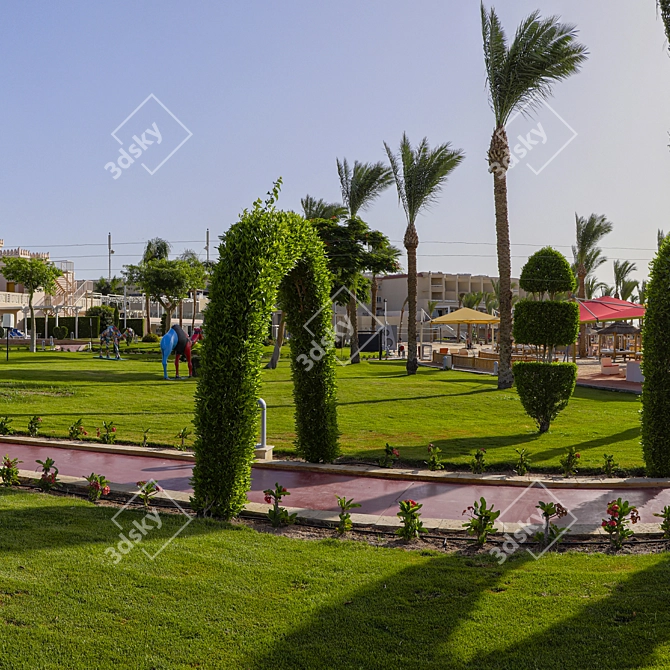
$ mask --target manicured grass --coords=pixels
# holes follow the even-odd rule
[[[469,373],[421,368],[416,376],[405,376],[403,362],[364,362],[356,366],[338,367],[339,422],[343,455],[370,461],[379,457],[386,442],[399,449],[402,458],[420,465],[426,458],[429,441],[440,447],[448,464],[466,468],[476,448],[487,448],[487,462],[497,468],[511,468],[517,457],[515,449],[528,448],[535,469],[557,469],[559,459],[569,445],[576,445],[581,455],[580,472],[597,471],[605,452],[614,454],[621,467],[630,471],[643,466],[640,443],[639,400],[635,395],[578,388],[567,409],[559,415],[549,432],[539,437],[534,424],[524,412],[515,390],[498,392],[494,377]],[[66,436],[68,425],[81,416],[91,435],[104,419],[116,422],[119,440],[141,441],[143,427],[149,428],[151,443],[177,445],[177,433],[192,421],[195,380],[164,382],[159,357],[151,354],[129,354],[123,362],[99,360],[91,354],[11,352],[9,363],[1,362],[0,414],[15,418],[12,427],[24,430],[29,417],[36,413],[43,417],[43,434]],[[285,355],[275,371],[264,370],[262,395],[268,404],[268,441],[281,451],[292,452],[294,436],[292,386],[288,361]]]
[[[109,520],[116,510],[68,498],[0,490],[0,668],[19,670],[104,667],[135,670],[197,668],[362,668],[555,669],[670,668],[670,561],[667,554],[646,555],[548,554],[536,562],[524,553],[499,565],[488,557],[378,548],[356,542],[332,540],[295,540],[195,519],[154,561],[140,551],[155,552],[181,521],[162,513],[161,536],[148,536],[115,565],[104,550],[118,541],[119,529]],[[141,520],[140,512],[124,512],[123,524]]]

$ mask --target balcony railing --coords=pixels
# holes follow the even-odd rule
[[[27,306],[29,302],[29,295],[24,293],[6,292],[0,292],[0,306],[14,305],[19,306]]]

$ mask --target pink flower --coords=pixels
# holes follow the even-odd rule
[[[112,427],[112,432],[116,432],[116,427]]]
[[[392,452],[394,456],[399,457],[399,452],[396,448],[392,449]]]
[[[110,492],[110,487],[108,486],[104,486],[102,490],[102,495],[108,495]]]
[[[164,490],[160,487],[157,483],[155,486],[155,490],[159,492]]]
[[[611,520],[608,522],[608,526],[611,527],[615,527],[617,525],[615,520]]]

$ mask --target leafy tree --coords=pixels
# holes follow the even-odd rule
[[[376,307],[378,286],[377,281],[378,276],[396,272],[400,270],[399,258],[401,254],[400,250],[396,247],[390,244],[389,240],[384,234],[379,231],[370,231],[365,237],[365,242],[367,245],[367,254],[364,268],[372,274],[371,283],[371,313],[376,316]],[[374,318],[371,327],[374,330]]]
[[[665,239],[666,235],[662,229],[658,229],[657,232],[657,248],[660,250],[662,244]]]
[[[359,212],[367,209],[378,196],[393,183],[391,172],[383,163],[363,163],[355,161],[352,169],[345,158],[342,162],[337,158],[337,166],[343,202],[347,212],[348,224],[352,229],[351,234],[354,239],[357,234],[366,234],[368,230],[362,231],[362,222],[358,216]],[[360,363],[358,348],[357,302],[355,297],[358,293],[358,288],[362,278],[360,272],[365,267],[364,263],[351,277],[351,284],[341,284],[348,287],[351,293],[348,310],[352,329],[351,342],[351,363]]]
[[[670,50],[670,0],[658,0],[657,5],[660,11],[661,16],[664,26],[666,37],[668,41]]]
[[[125,272],[129,281],[140,288],[147,296],[159,302],[166,311],[168,328],[172,315],[180,301],[187,296],[192,284],[192,270],[188,262],[181,260],[160,259],[147,261],[137,265],[125,265]]]
[[[113,276],[110,280],[104,277],[100,277],[94,284],[94,291],[105,296],[112,294],[119,294],[123,287],[123,280],[117,276]]]
[[[186,249],[180,256],[180,260],[184,261],[189,265],[191,273],[189,280],[190,284],[190,292],[193,299],[192,322],[191,327],[192,331],[195,327],[196,313],[196,302],[197,290],[205,288],[208,278],[208,271],[205,265],[199,258],[198,254],[194,251],[190,249]],[[180,319],[182,309],[180,301]]]
[[[419,240],[416,224],[418,215],[437,200],[438,195],[451,173],[463,161],[464,153],[460,150],[452,150],[449,142],[431,149],[425,137],[416,148],[412,147],[406,133],[403,133],[398,155],[394,154],[388,145],[384,143],[396,184],[399,200],[403,206],[407,221],[407,225],[403,242],[407,251],[408,267],[408,356],[406,368],[408,374],[415,374],[418,368],[416,323],[417,305],[417,251]]]
[[[143,253],[140,265],[156,260],[168,260],[171,247],[169,242],[159,237],[148,239]],[[145,323],[146,335],[150,332],[151,327],[150,314],[150,296],[146,293],[145,298],[146,319]],[[135,283],[130,279],[126,274],[126,280],[130,283]]]
[[[511,264],[506,175],[511,159],[511,153],[505,127],[511,116],[520,111],[530,112],[551,95],[553,85],[579,71],[581,64],[586,58],[586,48],[577,42],[575,26],[560,23],[556,17],[544,19],[535,11],[521,22],[510,45],[494,8],[487,11],[482,2],[481,11],[483,45],[490,104],[496,120],[488,154],[489,171],[493,174],[498,264],[500,279],[500,367],[498,381],[498,388],[510,388],[514,382],[511,367],[512,294],[511,287]]]
[[[339,203],[328,203],[322,199],[317,200],[309,195],[301,199],[301,203],[304,218],[308,220],[321,219],[333,219],[339,221],[347,215],[347,209]]]
[[[42,290],[46,295],[52,295],[56,289],[56,281],[63,273],[51,263],[42,259],[5,256],[1,259],[3,263],[2,272],[6,280],[23,285],[24,289],[29,295],[29,305],[31,320],[31,341],[30,348],[31,352],[36,352],[36,335],[35,318],[33,302],[35,292]]]
[[[91,317],[98,316],[100,320],[100,333],[108,327],[112,325],[117,325],[115,319],[115,308],[108,305],[91,306],[86,312],[86,316]]]

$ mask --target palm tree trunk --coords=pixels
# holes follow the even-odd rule
[[[489,160],[490,170],[494,177],[494,200],[495,206],[497,250],[499,277],[499,304],[500,314],[499,343],[500,359],[498,379],[498,389],[512,388],[514,379],[511,365],[512,357],[512,302],[511,279],[511,259],[508,212],[506,173],[509,162],[509,146],[505,130],[502,125],[496,129],[493,134],[489,151]]]
[[[180,300],[179,303],[178,313],[179,325],[181,327],[183,327],[183,300]]]
[[[373,273],[372,277],[371,288],[371,308],[370,310],[372,315],[371,320],[371,330],[373,333],[376,329],[375,325],[376,321],[376,307],[378,287],[377,286],[376,276]]]
[[[406,230],[404,238],[404,245],[407,251],[408,265],[408,354],[406,369],[408,375],[416,374],[418,369],[417,348],[416,318],[417,306],[417,278],[416,255],[418,244],[418,235],[414,223],[410,222]]]
[[[358,335],[357,312],[357,303],[355,295],[355,285],[352,290],[348,306],[349,319],[352,329],[350,340],[350,363],[355,364],[360,363],[360,356],[358,346]]]
[[[284,338],[285,322],[284,313],[282,312],[278,329],[278,331],[272,356],[270,362],[266,365],[266,369],[276,369],[280,356]]]
[[[579,358],[587,358],[586,333],[586,324],[580,324],[579,337]],[[581,268],[580,268],[578,272],[579,283],[578,292],[578,296],[581,300],[585,300],[585,275]]]

